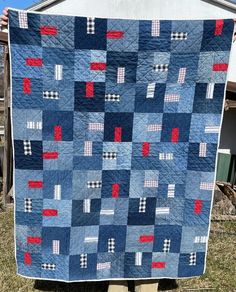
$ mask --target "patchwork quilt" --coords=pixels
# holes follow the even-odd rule
[[[14,156],[15,234],[15,245],[18,274],[28,277],[66,281],[81,281],[119,279],[140,279],[177,278],[198,276],[204,273],[205,268],[218,138],[221,125],[226,79],[234,25],[232,19],[204,20],[143,20],[53,15],[10,10],[9,36],[10,44],[12,92],[11,107]]]

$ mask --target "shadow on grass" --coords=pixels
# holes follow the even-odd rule
[[[54,281],[36,280],[35,283],[34,288],[41,291],[53,291],[57,292],[61,291],[70,292],[106,292],[108,288],[109,282],[107,281],[89,282],[67,283],[60,282]],[[159,284],[158,291],[162,291],[171,290],[178,288],[178,286],[176,280],[172,279],[161,279],[160,281],[159,279]],[[134,281],[128,281],[129,291],[133,292],[134,290]]]

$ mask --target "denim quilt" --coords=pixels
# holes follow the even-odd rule
[[[14,155],[15,237],[15,245],[18,275],[40,279],[52,279],[64,281],[77,281],[119,279],[140,279],[177,278],[198,276],[204,273],[205,268],[218,138],[221,125],[226,78],[232,41],[234,23],[232,19],[204,20],[143,20],[53,15],[14,10],[10,10],[9,36],[10,44],[12,92],[11,106]]]

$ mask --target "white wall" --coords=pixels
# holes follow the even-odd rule
[[[120,18],[143,19],[205,19],[228,18],[236,18],[236,14],[224,9],[200,0],[66,0],[56,5],[46,9],[45,11],[52,13],[77,15],[84,16],[94,16],[101,17]],[[228,76],[228,80],[231,81],[236,82],[236,43],[233,47]]]
[[[229,18],[236,17],[236,14],[223,9],[200,0],[65,0],[53,7],[47,9],[48,12],[71,14],[73,15],[90,16],[95,15],[98,17],[134,18],[143,19],[155,18],[162,19],[200,19]]]

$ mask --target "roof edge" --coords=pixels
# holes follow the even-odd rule
[[[43,0],[45,1],[41,1],[37,3],[33,4],[27,8],[25,9],[28,11],[39,11],[44,8],[53,4],[57,2],[60,2],[60,0]]]
[[[216,4],[218,4],[232,10],[236,11],[236,3],[233,3],[229,1],[225,0],[213,0],[209,1],[212,2]]]

